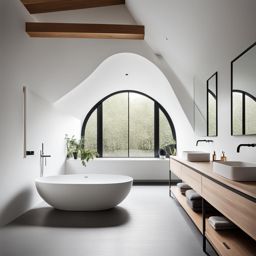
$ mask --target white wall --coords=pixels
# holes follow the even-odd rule
[[[1,52],[0,64],[1,70],[0,116],[1,124],[0,140],[3,145],[0,149],[1,164],[0,179],[0,225],[6,223],[39,201],[34,188],[34,179],[39,173],[39,166],[38,151],[40,147],[40,143],[44,141],[47,152],[54,156],[48,161],[49,165],[46,174],[54,173],[62,171],[64,157],[62,140],[65,133],[73,134],[77,132],[76,126],[77,122],[66,115],[56,112],[51,104],[78,85],[88,77],[103,60],[116,53],[125,52],[132,52],[153,59],[154,55],[151,50],[144,41],[124,40],[98,40],[30,38],[25,32],[25,21],[43,20],[43,16],[31,16],[24,7],[20,1],[1,0],[0,16],[1,36],[0,42]],[[22,88],[23,84],[40,96],[31,97],[33,103],[29,110],[35,110],[29,117],[32,122],[28,125],[29,134],[28,138],[29,150],[35,150],[37,155],[24,160],[22,150],[23,146],[22,133]],[[135,23],[129,14],[125,14],[125,8],[109,7],[103,10],[107,14],[102,16],[102,12],[97,9],[90,9],[91,15],[84,15],[84,19],[96,20],[97,16],[101,22],[112,23],[120,22],[122,17],[122,23]],[[73,127],[66,126],[69,122]],[[44,19],[49,19],[46,14]],[[85,98],[89,96],[85,93]]]
[[[219,122],[218,129],[218,137],[211,137],[214,141],[213,145],[209,145],[202,143],[196,149],[201,150],[211,151],[216,150],[219,159],[221,154],[222,149],[226,153],[228,160],[239,160],[243,161],[256,162],[256,152],[255,148],[242,147],[239,154],[236,151],[237,146],[242,143],[256,143],[256,136],[231,136],[231,126],[230,93],[230,67],[227,62],[227,65],[224,64],[218,67],[218,76],[219,81],[218,94],[218,118]]]
[[[95,104],[108,95],[114,92],[122,90],[133,90],[145,93],[157,101],[166,109],[172,120],[176,129],[177,145],[178,155],[183,150],[189,150],[194,144],[194,135],[193,130],[175,94],[173,89],[165,76],[157,66],[145,58],[136,54],[130,53],[119,53],[108,58],[83,82],[78,86],[55,103],[55,106],[65,112],[77,117],[83,122],[87,114]],[[127,72],[128,76],[125,75]]]
[[[26,160],[23,157],[23,128],[22,107],[23,103],[22,98],[22,87],[16,86],[19,88],[12,88],[8,94],[1,94],[1,111],[1,146],[0,150],[1,160],[0,185],[1,189],[0,198],[0,225],[5,224],[41,200],[36,192],[34,182],[35,178],[39,177],[40,171],[40,162],[39,151],[41,148],[41,143],[44,142],[45,146],[45,153],[49,154],[53,157],[47,159],[47,166],[45,169],[45,175],[50,175],[63,173],[65,168],[65,145],[64,138],[66,133],[76,134],[80,128],[80,121],[74,118],[58,112],[52,105],[28,90],[27,101],[27,149],[35,152],[35,156],[27,156]]]
[[[27,110],[27,150],[35,150],[35,157],[29,155],[27,160],[30,161],[31,168],[33,164],[33,177],[38,177],[40,173],[39,156],[39,152],[44,142],[44,154],[51,154],[51,158],[47,158],[47,164],[44,170],[44,176],[65,173],[66,150],[65,139],[65,134],[71,134],[78,137],[80,134],[80,128],[81,124],[80,120],[66,114],[60,112],[50,103],[46,101],[28,89]]]
[[[239,143],[256,143],[256,136],[231,136],[230,122],[231,118],[230,93],[231,84],[230,77],[230,62],[244,50],[256,41],[256,32],[255,28],[256,22],[256,0],[189,0],[160,0],[156,1],[152,0],[126,0],[126,6],[132,14],[137,23],[145,25],[146,31],[145,40],[153,50],[161,55],[163,60],[167,63],[170,69],[168,73],[174,73],[174,78],[178,81],[171,80],[171,84],[175,88],[178,83],[180,88],[175,91],[187,116],[191,123],[193,119],[193,85],[195,80],[206,85],[206,81],[214,72],[218,71],[219,79],[219,136],[213,139],[214,145],[206,145],[202,144],[196,149],[201,150],[217,150],[218,154],[223,150],[227,153],[228,159],[236,159],[255,162],[256,151],[255,148],[242,148],[240,154],[236,154],[236,148]],[[195,139],[199,138],[195,135]]]

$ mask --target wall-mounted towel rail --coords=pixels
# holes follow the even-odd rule
[[[27,130],[27,91],[26,86],[23,86],[23,156],[25,159],[27,155],[26,150],[27,152],[27,132],[26,134]]]

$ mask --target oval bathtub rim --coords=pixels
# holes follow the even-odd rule
[[[52,175],[41,177],[36,178],[35,181],[35,182],[40,184],[41,183],[55,185],[101,185],[108,185],[119,184],[128,183],[132,182],[132,184],[134,180],[132,177],[124,175],[110,174],[103,174],[91,173],[85,174],[87,173],[83,174],[68,174]],[[105,176],[113,176],[113,178],[116,177],[114,176],[124,178],[124,180],[117,180],[115,181],[114,179],[110,181],[109,180],[100,182],[96,182],[88,183],[84,182],[86,181],[85,179],[83,183],[83,180],[79,181],[80,180],[75,181],[69,180],[71,181],[65,180],[51,180],[48,178],[55,178],[71,176],[79,177],[79,176],[83,177],[84,176],[88,176],[90,175]]]

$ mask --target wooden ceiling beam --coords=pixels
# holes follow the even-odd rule
[[[51,12],[69,10],[81,9],[86,8],[90,8],[107,6],[125,4],[125,0],[21,0],[21,1],[29,12],[32,14],[39,13]]]
[[[41,23],[35,22],[37,23],[26,23],[26,32],[32,37],[43,37],[66,38],[83,38],[106,39],[127,39],[144,40],[144,26],[138,25],[128,25],[106,24],[91,24],[69,23]]]

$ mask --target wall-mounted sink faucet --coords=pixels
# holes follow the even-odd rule
[[[44,172],[44,165],[45,167],[47,163],[46,160],[48,157],[51,157],[51,155],[45,155],[44,152],[44,143],[42,143],[42,147],[40,151],[40,177],[42,177]]]
[[[211,143],[209,142],[213,143],[213,140],[209,140],[203,139],[205,140],[197,140],[196,145],[197,147],[199,142],[202,142]]]
[[[240,151],[240,148],[243,147],[256,147],[256,143],[252,143],[254,144],[239,144],[237,147],[237,153],[241,152]]]

